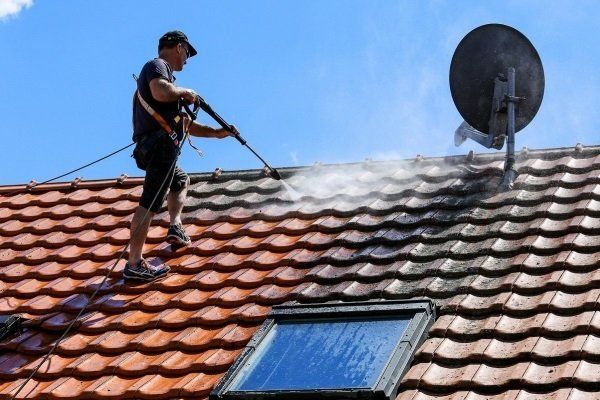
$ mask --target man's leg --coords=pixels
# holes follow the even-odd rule
[[[129,259],[123,271],[124,281],[133,280],[149,282],[166,275],[169,271],[171,267],[164,265],[152,266],[142,258],[142,252],[144,244],[146,240],[150,224],[155,213],[151,211],[147,213],[147,209],[143,205],[139,205],[135,212],[130,225],[130,232],[131,236],[130,240]]]
[[[187,174],[180,168],[176,165],[173,179],[170,187],[170,191],[167,197],[167,205],[170,218],[170,227],[167,236],[166,241],[176,247],[189,245],[191,241],[188,235],[186,234],[182,224],[181,216],[185,201],[190,180]]]
[[[136,265],[141,260],[142,256],[143,247],[145,243],[150,225],[154,215],[154,213],[148,210],[141,205],[137,207],[130,225],[130,239],[129,258],[128,260],[130,265]]]
[[[130,239],[129,258],[122,275],[127,279],[140,279],[146,281],[150,281],[165,275],[169,270],[169,266],[163,265],[154,268],[143,259],[143,249],[153,217],[160,209],[166,197],[166,193],[172,179],[173,153],[171,149],[172,145],[165,136],[161,136],[154,145],[146,166],[146,174],[141,197],[130,225]]]
[[[167,206],[170,218],[170,225],[182,225],[181,215],[186,198],[187,194],[187,190],[189,185],[189,177],[186,177],[186,179],[182,189],[177,192],[170,191],[167,198]]]

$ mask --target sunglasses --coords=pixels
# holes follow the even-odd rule
[[[186,58],[189,58],[190,57],[190,53],[186,45],[185,47],[183,44],[179,43],[180,47],[182,47],[184,50],[186,54]]]

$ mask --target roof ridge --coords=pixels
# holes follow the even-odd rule
[[[360,162],[333,163],[327,164],[317,162],[313,165],[282,167],[277,168],[285,178],[296,172],[314,168],[332,168],[342,166],[381,165],[404,163],[433,163],[441,161],[450,164],[459,164],[467,161],[473,164],[478,164],[482,161],[501,160],[505,158],[505,152],[482,153],[476,154],[471,150],[466,154],[443,156],[423,156],[419,154],[414,158],[387,160],[373,160],[368,158]],[[26,184],[6,185],[0,185],[0,195],[25,189],[26,192],[53,190],[59,190],[91,188],[104,188],[119,185],[129,186],[140,185],[143,181],[143,177],[128,177],[124,174],[117,178],[84,180],[79,176],[70,181],[64,181],[40,185],[34,180]],[[551,160],[571,154],[579,154],[583,155],[600,154],[600,145],[585,146],[579,143],[575,146],[543,149],[529,149],[525,147],[515,153],[517,158],[522,157],[532,158],[538,155],[544,155],[543,160]],[[213,172],[189,173],[193,183],[216,181],[222,182],[234,179],[245,180],[252,180],[266,177],[265,169],[254,169],[223,171],[220,167]]]

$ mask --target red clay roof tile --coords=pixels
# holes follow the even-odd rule
[[[126,286],[121,278],[124,261],[118,264],[74,331],[57,347],[54,357],[18,397],[79,398],[205,398],[268,314],[271,306],[289,301],[322,301],[429,296],[437,302],[440,314],[401,385],[399,400],[474,400],[593,399],[600,332],[598,273],[600,212],[600,147],[584,147],[582,151],[571,149],[531,151],[517,162],[519,174],[513,191],[498,192],[486,183],[502,175],[503,155],[480,155],[468,162],[464,157],[401,162],[368,163],[292,169],[284,173],[303,197],[296,203],[285,194],[280,184],[256,172],[222,174],[216,182],[207,174],[195,176],[183,218],[193,246],[175,251],[163,242],[169,222],[166,211],[158,214],[150,230],[145,251],[168,262],[173,270],[167,278],[149,285]],[[35,320],[24,334],[0,342],[0,397],[13,392],[26,373],[49,350],[111,268],[128,239],[131,216],[141,193],[141,179],[127,179],[120,184],[115,180],[39,185],[25,193],[8,196],[16,187],[0,188],[0,313],[23,312]],[[10,378],[15,370],[19,379]]]
[[[523,378],[524,383],[533,386],[538,386],[558,385],[565,384],[570,382],[578,366],[581,361],[577,360],[578,361],[570,361],[557,365],[541,365],[534,363],[529,364],[528,369],[524,371]]]
[[[469,384],[474,378],[475,375],[483,365],[475,364],[469,364],[465,366],[457,367],[447,367],[439,365],[435,363],[431,363],[429,367],[423,375],[420,382],[420,386],[424,388],[434,389],[441,389],[445,387],[463,388],[467,388]]]
[[[53,381],[39,381],[35,379],[30,379],[25,385],[16,397],[17,399],[36,398],[54,383]],[[6,386],[2,388],[4,394],[13,397],[16,392],[25,382],[25,378],[16,379],[11,379]]]
[[[591,359],[599,359],[596,357],[600,356],[600,336],[596,335],[588,335],[585,339],[585,341],[581,349],[584,354]]]
[[[179,377],[166,377],[159,375],[155,375],[141,387],[140,387],[137,393],[140,397],[150,399],[158,397],[164,397],[173,398],[180,394],[181,388],[189,378],[183,379]]]
[[[210,374],[199,373],[191,375],[194,376],[186,382],[181,388],[179,395],[187,397],[196,397],[203,396],[207,397],[208,393],[212,390],[222,376],[222,374]]]
[[[566,315],[559,315],[552,313],[548,314],[547,316],[541,324],[541,329],[546,331],[550,334],[558,335],[559,334],[569,334],[580,333],[586,330],[590,324],[593,316],[594,316],[594,312],[590,311],[580,312]]]
[[[511,386],[513,387],[521,383],[522,376],[531,364],[526,362],[522,362],[510,366],[502,367],[492,366],[485,364],[476,365],[477,370],[472,379],[473,383],[484,388],[493,388],[496,390],[501,387],[508,388]]]
[[[575,358],[581,355],[583,345],[587,338],[587,336],[582,335],[562,340],[556,340],[542,337],[537,340],[535,346],[532,350],[532,357],[535,357],[542,362],[546,359],[559,359]]]
[[[573,375],[573,380],[575,384],[580,384],[590,388],[598,392],[599,385],[598,384],[598,378],[600,375],[600,365],[596,357],[592,362],[585,360],[580,361]]]

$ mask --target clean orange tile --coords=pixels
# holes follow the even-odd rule
[[[153,375],[150,380],[144,382],[144,384],[139,387],[135,393],[138,393],[145,398],[174,398],[180,393],[181,387],[187,383],[190,379],[187,377],[179,378],[181,377],[167,377],[160,375]]]
[[[151,329],[152,330],[147,330],[142,333],[137,333],[135,337],[132,338],[127,348],[131,350],[135,349],[139,351],[143,351],[155,353],[176,347],[176,338],[179,334],[179,330],[173,330]]]
[[[238,272],[231,275],[231,279],[236,286],[241,287],[255,287],[260,286],[268,278],[266,277],[272,273],[272,271],[262,271],[251,268],[249,269],[240,269]]]
[[[232,329],[227,331],[223,337],[223,347],[239,347],[246,344],[252,337],[257,330],[259,326],[255,325],[245,326],[237,325]]]
[[[255,291],[255,289],[245,289],[234,287],[226,287],[216,292],[210,297],[211,303],[227,307],[238,306],[242,305],[249,301],[254,300],[252,295]]]
[[[158,360],[163,358],[163,363],[166,358],[166,354],[145,354],[134,351],[132,352],[123,354],[119,359],[114,361],[115,369],[115,373],[119,375],[130,376],[140,376],[158,373],[161,368],[161,364]]]
[[[100,336],[98,335],[90,335],[74,332],[76,333],[71,333],[64,339],[60,343],[58,347],[59,354],[69,355],[73,356],[82,354],[85,350],[90,351],[98,349],[94,346],[90,344]]]
[[[155,362],[159,363],[158,368],[166,374],[170,375],[179,374],[186,374],[192,372],[200,372],[203,368],[203,364],[207,353],[215,352],[213,349],[201,354],[193,353],[186,353],[179,351],[173,351],[163,354],[160,360],[157,359]]]
[[[182,292],[178,295],[176,297],[177,302],[181,308],[188,310],[192,310],[197,309],[201,307],[210,303],[215,303],[214,298],[212,301],[208,301],[214,296],[215,291],[209,290],[189,289]]]
[[[265,238],[258,238],[247,236],[241,236],[243,237],[234,238],[227,242],[227,246],[232,246],[232,251],[237,252],[246,252],[250,250],[256,250],[260,248],[264,248],[266,244]]]
[[[220,325],[224,324],[229,321],[232,314],[236,309],[234,308],[224,308],[216,306],[208,306],[197,311],[194,315],[195,318],[198,318],[201,324],[209,326]]]
[[[189,323],[192,316],[194,316],[195,312],[194,310],[188,311],[189,310],[174,309],[170,309],[164,311],[157,315],[155,319],[159,322],[159,327],[163,327],[166,329],[175,329],[180,328],[184,326]]]
[[[235,314],[239,316],[243,321],[253,323],[259,323],[263,321],[266,317],[270,311],[270,307],[260,305],[256,304],[249,304],[239,308],[235,310]]]
[[[75,378],[70,377],[66,378],[62,378],[57,380],[50,386],[43,391],[53,398],[56,399],[71,398],[81,396],[84,390],[95,382],[94,380],[82,380]]]
[[[48,314],[59,311],[62,307],[61,306],[64,298],[45,295],[40,295],[28,300],[20,305],[19,312],[28,312],[34,314]]]
[[[35,268],[35,272],[39,277],[40,279],[47,280],[55,278],[65,278],[64,274],[65,275],[69,276],[69,272],[67,271],[70,265],[66,263],[50,262],[46,262]]]
[[[131,350],[133,340],[139,337],[139,333],[130,333],[118,331],[110,331],[99,335],[93,336],[92,346],[99,352],[103,354],[120,354],[128,350]]]
[[[106,379],[101,381],[99,385],[87,387],[84,393],[90,391],[89,396],[94,396],[94,398],[108,398],[115,399],[134,396],[137,391],[145,384],[152,379],[152,376],[147,376],[140,378],[125,378],[113,375]]]
[[[188,397],[207,396],[221,378],[224,373],[218,374],[212,374],[198,373],[195,377],[188,382],[181,388],[180,395]]]
[[[230,350],[222,349],[217,349],[216,351],[207,353],[207,358],[203,362],[207,372],[226,372],[228,368],[234,361],[236,357],[240,354],[243,349]]]
[[[12,397],[9,398],[15,397],[16,391],[20,389],[20,391],[16,396],[17,399],[24,399],[37,398],[47,387],[51,386],[55,382],[51,381],[48,381],[33,379],[28,380],[21,390],[21,386],[25,383],[25,378],[22,378],[12,381],[13,383],[4,389],[2,392]]]
[[[169,307],[171,303],[177,295],[176,293],[171,294],[158,291],[152,291],[144,295],[136,297],[135,306],[145,311],[154,312],[163,310]]]
[[[73,361],[68,367],[73,369],[73,374],[78,377],[86,379],[97,378],[103,375],[110,374],[112,369],[109,365],[118,356],[106,356],[96,353],[88,353]]]
[[[218,338],[222,331],[226,329],[229,331],[232,329],[230,324],[224,328],[218,327],[213,328],[207,327],[194,327],[188,328],[180,334],[174,337],[173,341],[178,349],[189,351],[197,351],[202,350],[219,345]]]

